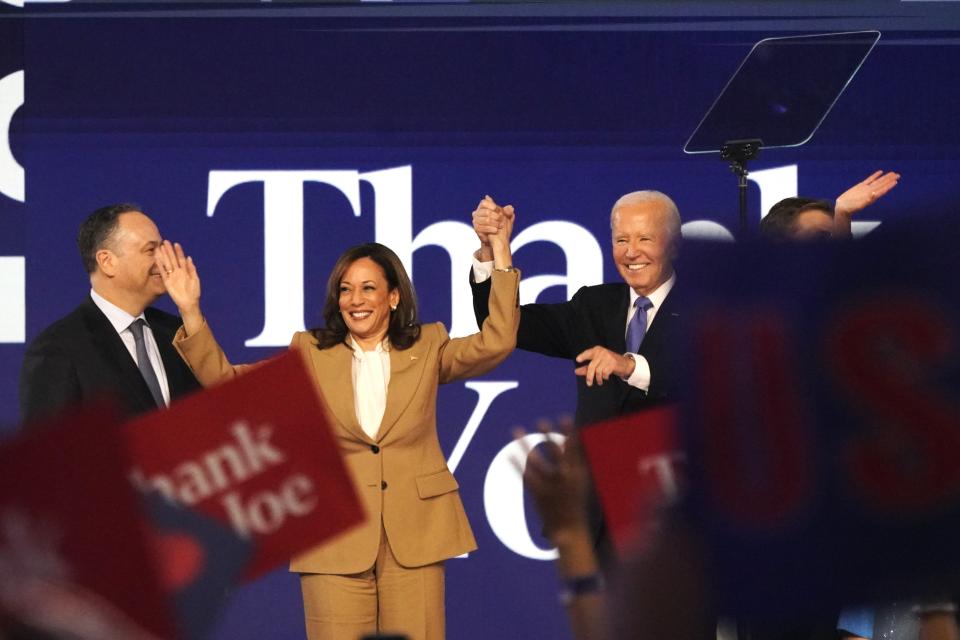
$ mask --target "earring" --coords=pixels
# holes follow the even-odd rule
[[[391,305],[391,311],[394,312],[397,310],[397,306],[395,305]]]

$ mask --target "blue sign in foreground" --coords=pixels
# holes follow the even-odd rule
[[[955,281],[960,269],[955,223],[943,218],[898,228],[893,225],[863,242],[819,244],[750,244],[735,246],[687,246],[684,282],[693,288],[686,361],[690,368],[684,427],[690,458],[690,510],[705,537],[713,583],[722,609],[738,614],[784,617],[831,611],[851,602],[884,601],[951,592],[960,562],[960,373],[958,346],[960,320]]]

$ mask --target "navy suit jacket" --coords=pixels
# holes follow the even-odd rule
[[[20,386],[21,419],[26,423],[54,415],[66,409],[108,396],[115,400],[122,417],[131,417],[157,408],[144,379],[117,332],[89,296],[82,304],[39,334],[27,349],[21,371]],[[154,308],[146,308],[145,317],[154,335],[164,367],[172,400],[201,388],[192,373],[172,346],[173,337],[181,323],[178,317]]]
[[[516,348],[573,361],[584,350],[599,345],[618,353],[624,353],[627,310],[630,297],[626,283],[613,283],[580,288],[569,302],[554,304],[522,304]],[[647,331],[639,351],[648,361],[651,372],[651,384],[647,392],[630,386],[616,376],[610,378],[602,385],[586,386],[583,377],[577,377],[577,392],[576,425],[582,426],[636,411],[672,399],[675,395],[680,366],[673,354],[673,345],[680,331],[680,300],[675,284]],[[489,291],[489,280],[479,284],[474,283],[471,270],[471,281],[475,314],[479,326],[487,315],[486,302]]]

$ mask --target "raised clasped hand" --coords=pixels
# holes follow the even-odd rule
[[[472,215],[473,227],[482,244],[489,244],[497,240],[504,240],[508,243],[511,236],[515,214],[513,205],[500,206],[488,195],[481,200]]]

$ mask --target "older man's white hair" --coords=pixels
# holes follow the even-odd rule
[[[616,201],[612,207],[610,216],[611,230],[613,226],[613,219],[618,209],[627,206],[640,205],[650,203],[658,203],[666,217],[666,222],[673,240],[679,240],[681,236],[681,219],[677,206],[669,196],[661,192],[653,190],[642,190],[625,194]]]

